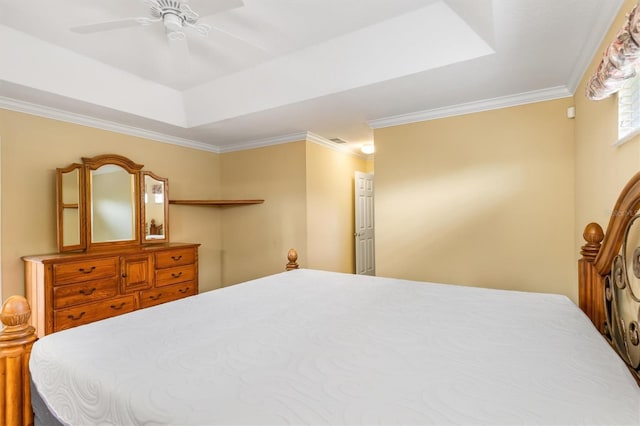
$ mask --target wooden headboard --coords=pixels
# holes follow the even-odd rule
[[[586,226],[583,236],[586,242],[581,251],[582,257],[579,261],[579,306],[589,317],[598,330],[605,336],[627,364],[640,384],[640,341],[638,324],[640,320],[640,238],[637,230],[640,226],[637,214],[640,207],[640,172],[629,181],[620,194],[614,207],[605,233],[597,223],[591,223]]]

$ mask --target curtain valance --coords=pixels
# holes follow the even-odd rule
[[[627,17],[624,25],[618,32],[614,41],[608,46],[596,71],[589,81],[586,88],[586,94],[588,98],[595,100],[603,99],[615,93],[621,89],[626,80],[635,76],[637,68],[640,68],[640,11],[637,4]]]

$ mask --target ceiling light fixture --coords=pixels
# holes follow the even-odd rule
[[[200,16],[187,5],[179,0],[146,0],[145,3],[150,6],[152,18],[140,17],[135,20],[142,25],[149,25],[153,23],[162,21],[170,38],[174,40],[184,39],[184,34],[181,29],[186,26],[194,30],[204,37],[211,31],[211,26],[197,22]]]
[[[375,148],[373,144],[365,144],[361,146],[361,152],[362,152],[367,155],[372,154],[375,152]]]

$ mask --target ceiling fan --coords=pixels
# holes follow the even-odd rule
[[[189,0],[142,0],[149,8],[149,16],[124,18],[119,20],[77,26],[70,28],[71,31],[82,34],[94,33],[141,25],[146,26],[161,22],[164,26],[169,40],[182,40],[186,39],[185,29],[193,31],[202,36],[207,36],[211,30],[212,26],[198,22],[201,17],[234,9],[244,5],[243,0],[214,0],[207,3],[207,10],[205,15],[198,14],[187,4]],[[235,36],[219,28],[215,29],[233,37]]]

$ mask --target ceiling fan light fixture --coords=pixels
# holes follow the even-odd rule
[[[185,27],[197,33],[202,36],[207,36],[212,29],[210,25],[198,22],[200,15],[192,10],[187,3],[188,0],[143,0],[141,1],[149,7],[149,16],[122,18],[124,19],[77,26],[70,28],[71,31],[81,34],[87,34],[104,31],[135,26],[136,23],[144,26],[148,26],[161,21],[165,28],[165,32],[170,40],[183,40],[187,37],[183,31]],[[224,7],[219,8],[218,12],[231,9],[242,6],[244,4],[242,0],[235,0]],[[232,36],[233,35],[223,30],[219,30],[222,32]]]
[[[163,15],[163,22],[166,29],[168,33],[177,32],[181,31],[183,24],[183,19],[175,13],[168,12]]]
[[[180,31],[168,31],[167,29],[167,36],[170,41],[176,41],[185,40],[186,36],[184,32]]]

